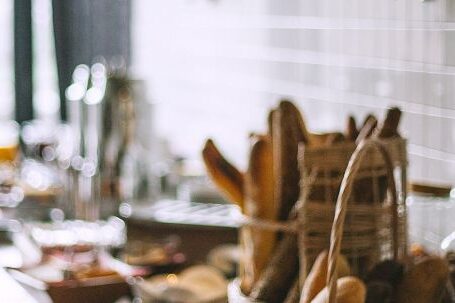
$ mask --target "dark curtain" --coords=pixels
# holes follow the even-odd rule
[[[131,0],[53,0],[53,11],[55,39],[61,104],[61,115],[63,120],[67,119],[64,104],[64,92],[66,88],[71,82],[72,73],[75,67],[79,64],[92,64],[102,56],[108,63],[115,58],[123,58],[128,65],[130,58],[130,32]]]
[[[19,123],[33,119],[33,88],[32,65],[32,29],[31,0],[16,0],[14,3],[14,52],[15,86],[15,118]]]

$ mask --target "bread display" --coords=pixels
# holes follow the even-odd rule
[[[286,303],[298,302],[302,303],[327,302],[328,288],[329,257],[328,253],[333,217],[343,175],[353,152],[369,138],[388,144],[387,151],[397,152],[392,156],[392,164],[406,165],[406,158],[397,158],[395,154],[402,155],[405,151],[405,141],[401,139],[398,128],[402,112],[397,108],[389,109],[384,120],[379,123],[375,115],[368,115],[358,128],[355,116],[349,116],[344,130],[321,133],[310,132],[301,112],[291,101],[283,100],[269,112],[267,119],[267,129],[265,133],[254,133],[250,135],[250,149],[248,165],[244,170],[238,169],[228,162],[215,146],[212,140],[208,139],[202,153],[208,174],[222,193],[241,208],[245,220],[240,232],[242,255],[239,271],[240,289],[247,298],[245,302]],[[378,262],[380,255],[373,251],[379,247],[376,241],[402,241],[401,232],[390,234],[390,227],[402,226],[399,218],[390,217],[394,210],[388,203],[384,203],[392,212],[387,213],[388,219],[382,219],[390,235],[376,237],[375,217],[380,205],[396,190],[390,182],[385,165],[391,164],[382,160],[380,151],[371,152],[372,162],[360,167],[360,176],[353,181],[351,198],[359,204],[360,213],[357,227],[349,222],[347,243],[358,240],[351,251],[344,247],[337,259],[337,291],[336,302],[366,302],[371,296],[387,298],[396,295],[395,287],[396,281],[390,283],[373,277],[381,273],[373,273],[365,282],[356,277],[361,277]],[[308,207],[319,204],[322,208],[314,213],[311,220],[307,217]],[[371,207],[372,211],[366,212],[364,207]],[[302,230],[301,221],[308,230]],[[386,216],[383,210],[380,216]]]

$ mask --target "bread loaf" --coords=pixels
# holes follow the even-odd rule
[[[397,290],[397,303],[437,303],[441,302],[444,291],[449,275],[449,269],[447,261],[437,257],[430,257],[422,261],[411,268],[405,274],[402,281]]]

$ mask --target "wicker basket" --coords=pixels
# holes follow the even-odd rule
[[[329,269],[330,285],[332,294],[330,303],[334,303],[336,275],[335,269],[336,256],[341,252],[347,257],[351,264],[354,275],[362,276],[371,266],[385,258],[403,259],[406,255],[406,217],[404,204],[406,193],[406,142],[402,139],[381,140],[370,139],[361,143],[358,147],[344,146],[319,150],[301,149],[300,160],[303,181],[312,173],[317,176],[310,186],[307,181],[302,183],[302,192],[307,191],[306,200],[302,202],[300,219],[299,240],[301,267],[301,280],[304,280],[317,254],[330,246],[330,264]]]
[[[330,275],[336,282],[334,270],[333,259],[340,251],[349,259],[353,274],[361,276],[373,265],[383,259],[390,258],[400,259],[406,257],[406,215],[405,211],[407,158],[405,140],[400,138],[386,140],[368,139],[357,146],[353,144],[340,144],[335,146],[320,148],[307,148],[302,145],[299,150],[299,162],[301,174],[301,197],[296,206],[298,213],[297,220],[290,222],[272,222],[264,221],[248,223],[265,229],[284,232],[296,232],[298,236],[300,260],[300,280],[302,284],[318,254],[332,245],[330,255],[332,262]],[[241,293],[237,279],[229,287],[229,302],[255,302]],[[337,241],[332,240],[335,232]]]

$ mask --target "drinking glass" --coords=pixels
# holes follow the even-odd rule
[[[17,160],[19,153],[19,131],[20,129],[18,123],[14,121],[0,121],[0,164],[13,164]]]
[[[24,196],[22,188],[17,185],[17,161],[19,157],[19,136],[20,128],[17,122],[13,121],[0,121],[0,212],[3,207],[10,208],[14,208],[23,200]],[[2,217],[2,213],[0,213],[0,220]]]

